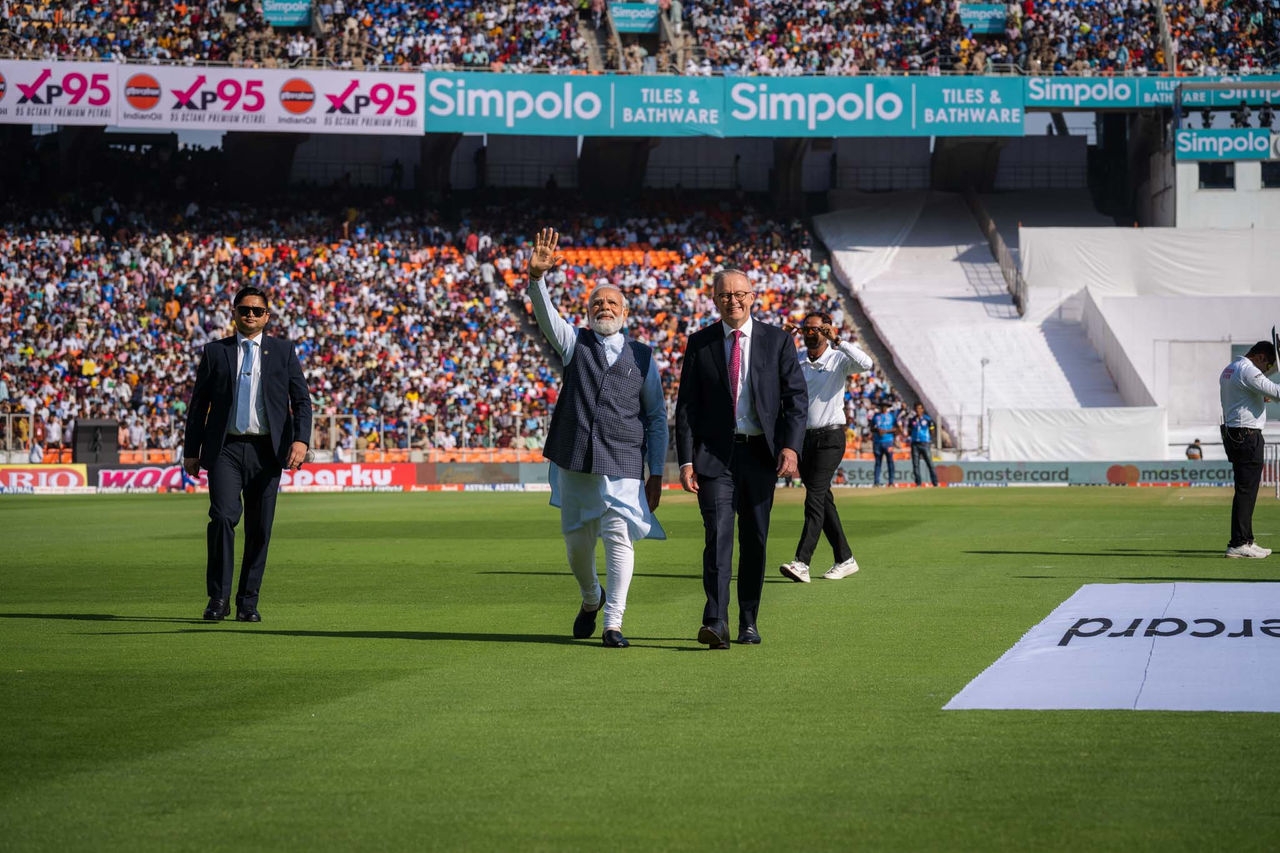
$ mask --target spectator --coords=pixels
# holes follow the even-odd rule
[[[1187,446],[1185,455],[1188,460],[1198,460],[1203,459],[1203,449],[1201,444],[1201,440],[1197,438],[1192,443]]]

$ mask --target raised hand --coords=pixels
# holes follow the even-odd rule
[[[548,271],[560,265],[564,260],[564,256],[557,253],[559,234],[555,229],[548,227],[538,232],[534,241],[534,249],[528,263],[528,274],[531,279],[541,278]]]

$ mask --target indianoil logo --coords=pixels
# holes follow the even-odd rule
[[[2,101],[4,97],[6,90],[6,82],[4,76],[0,73],[0,101]]]
[[[138,110],[148,111],[156,107],[161,97],[161,88],[155,77],[144,73],[140,73],[132,76],[127,80],[124,92],[125,98],[129,105]]]
[[[282,85],[279,96],[280,102],[284,109],[293,115],[301,115],[310,111],[316,100],[316,94],[314,88],[309,82],[301,78],[293,78],[288,80]]]

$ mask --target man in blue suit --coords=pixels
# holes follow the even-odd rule
[[[208,470],[210,521],[207,530],[207,583],[209,602],[203,617],[218,622],[229,614],[229,594],[234,572],[234,533],[243,508],[245,519],[245,545],[236,600],[236,621],[261,622],[257,608],[282,468],[299,469],[304,462],[311,433],[312,410],[308,388],[296,352],[288,340],[263,334],[271,318],[264,291],[244,286],[234,296],[236,335],[208,343],[202,354],[189,404],[184,443],[184,470],[194,478],[202,467]]]
[[[748,276],[738,269],[723,269],[713,277],[713,296],[722,320],[690,336],[684,354],[676,411],[676,438],[682,488],[697,495],[704,523],[703,582],[707,600],[697,640],[714,649],[728,649],[729,586],[732,575],[735,516],[738,522],[739,557],[738,576],[739,644],[760,644],[757,619],[764,578],[768,529],[776,479],[798,476],[798,458],[806,428],[808,396],[794,341],[783,329],[753,320],[750,313],[756,297]]]

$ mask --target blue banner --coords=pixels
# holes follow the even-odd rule
[[[1007,12],[1005,4],[962,3],[958,6],[961,25],[971,29],[974,34],[1002,34],[1005,30],[1007,19]]]
[[[1274,144],[1280,137],[1274,141],[1270,129],[1260,128],[1243,128],[1239,129],[1181,129],[1177,131],[1175,142],[1175,159],[1185,161],[1254,161],[1276,159]]]
[[[905,77],[709,78],[558,75],[522,75],[427,72],[426,132],[497,133],[566,136],[668,136],[765,137],[1020,136],[1024,132],[1023,81],[1013,77]]]
[[[1248,88],[1251,82],[1280,82],[1280,75],[1255,75],[1245,78],[1224,76],[1218,77],[1034,77],[1026,78],[1025,106],[1027,110],[1095,110],[1104,109],[1127,110],[1146,108],[1172,108],[1176,87],[1186,83],[1240,83],[1241,88],[1221,91],[1183,90],[1183,105],[1197,109],[1204,106],[1228,107],[1237,106],[1242,99],[1252,104],[1280,103],[1280,91]]]
[[[614,2],[609,4],[610,10],[616,30],[620,33],[656,33],[659,28],[659,8],[656,3],[638,2]]]
[[[310,25],[311,7],[311,0],[263,0],[262,6],[264,18],[273,26],[286,27],[306,27]]]

